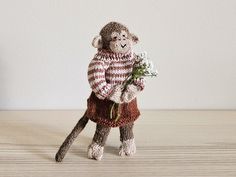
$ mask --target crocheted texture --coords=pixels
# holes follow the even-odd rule
[[[94,142],[93,142],[89,145],[88,150],[88,158],[97,160],[101,160],[103,156],[104,148],[105,147],[101,146],[98,144]]]
[[[117,87],[116,85],[112,92],[109,96],[108,99],[116,103],[122,103],[123,102],[121,98],[122,92],[123,92],[123,88],[122,85],[118,85]]]
[[[120,147],[119,155],[122,156],[126,156],[124,155],[129,156],[134,155],[136,152],[136,147],[134,139],[128,139],[130,140],[123,141]]]
[[[129,85],[128,85],[126,90],[125,91],[122,95],[122,96],[121,100],[127,103],[131,101],[135,98],[136,98],[137,94],[141,91],[141,87],[137,86],[136,86],[133,84]]]
[[[124,103],[120,104],[118,112],[119,112],[120,116],[117,122],[113,119],[110,119],[110,110],[114,102],[107,99],[102,100],[96,97],[95,93],[93,91],[87,101],[87,105],[86,116],[87,117],[91,120],[99,124],[110,127],[124,126],[125,125],[133,122],[139,117],[140,113],[140,112],[137,107],[137,103],[136,98],[132,100],[132,101],[128,103]],[[116,115],[117,111],[114,111],[114,115],[111,117],[116,117]]]
[[[60,147],[55,157],[55,159],[57,162],[61,162],[69,149],[72,144],[81,131],[82,131],[88,122],[89,118],[85,116],[86,112],[84,115],[78,122],[71,132],[64,141],[62,145]]]
[[[120,132],[120,141],[122,142],[127,140],[132,139],[134,138],[133,129],[133,125],[135,124],[131,123],[120,127],[119,126]]]
[[[93,138],[93,142],[95,142],[101,146],[104,146],[110,131],[111,127],[104,126],[99,124],[97,124],[96,129],[96,131]]]
[[[99,99],[104,99],[108,97],[111,93],[112,91],[114,86],[118,85],[123,83],[125,79],[129,76],[132,71],[134,63],[135,63],[135,58],[133,54],[131,51],[126,54],[117,54],[113,53],[103,50],[101,50],[96,54],[94,58],[90,63],[88,69],[88,80],[91,87],[93,91]]]

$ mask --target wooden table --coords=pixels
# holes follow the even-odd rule
[[[135,125],[135,133],[137,149],[136,155],[132,157],[122,157],[118,156],[119,138],[119,132],[117,128],[112,129],[111,133],[108,139],[103,160],[98,161],[87,159],[86,151],[95,130],[95,124],[91,121],[77,139],[62,163],[55,163],[54,156],[59,146],[76,123],[84,111],[0,111],[0,177],[13,177],[17,176],[26,177],[72,177],[87,176],[108,177],[125,176],[130,177],[134,176],[147,177],[145,176],[168,177],[203,177],[207,176],[216,177],[236,177],[236,111],[141,111],[142,115]]]

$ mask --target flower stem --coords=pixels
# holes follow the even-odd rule
[[[111,108],[110,111],[110,119],[113,119],[113,111],[117,111],[114,113],[116,113],[115,118],[115,122],[117,122],[119,120],[120,116],[119,112],[120,104],[116,103],[113,103]],[[118,108],[115,110],[113,109]]]
[[[113,115],[113,110],[115,106],[116,103],[113,103],[113,104],[110,111],[110,119],[112,119],[113,118],[112,113]]]

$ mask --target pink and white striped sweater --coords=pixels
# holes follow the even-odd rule
[[[133,69],[133,65],[135,64],[136,55],[131,51],[125,54],[116,54],[103,50],[101,50],[96,54],[90,63],[88,69],[88,80],[93,92],[94,92],[99,99],[104,99],[109,97],[109,96],[112,92],[115,86],[118,85],[122,84],[125,80],[131,73]],[[140,86],[142,90],[144,86],[142,82],[136,82],[136,85]]]

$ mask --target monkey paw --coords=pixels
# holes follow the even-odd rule
[[[101,160],[103,156],[104,147],[99,145],[100,144],[98,144],[94,142],[93,142],[89,145],[88,150],[88,158],[97,160]]]
[[[124,155],[128,156],[131,156],[135,154],[136,152],[136,146],[134,140],[135,139],[128,139],[130,140],[123,141],[119,149],[120,150],[119,153],[120,156],[126,156]]]

